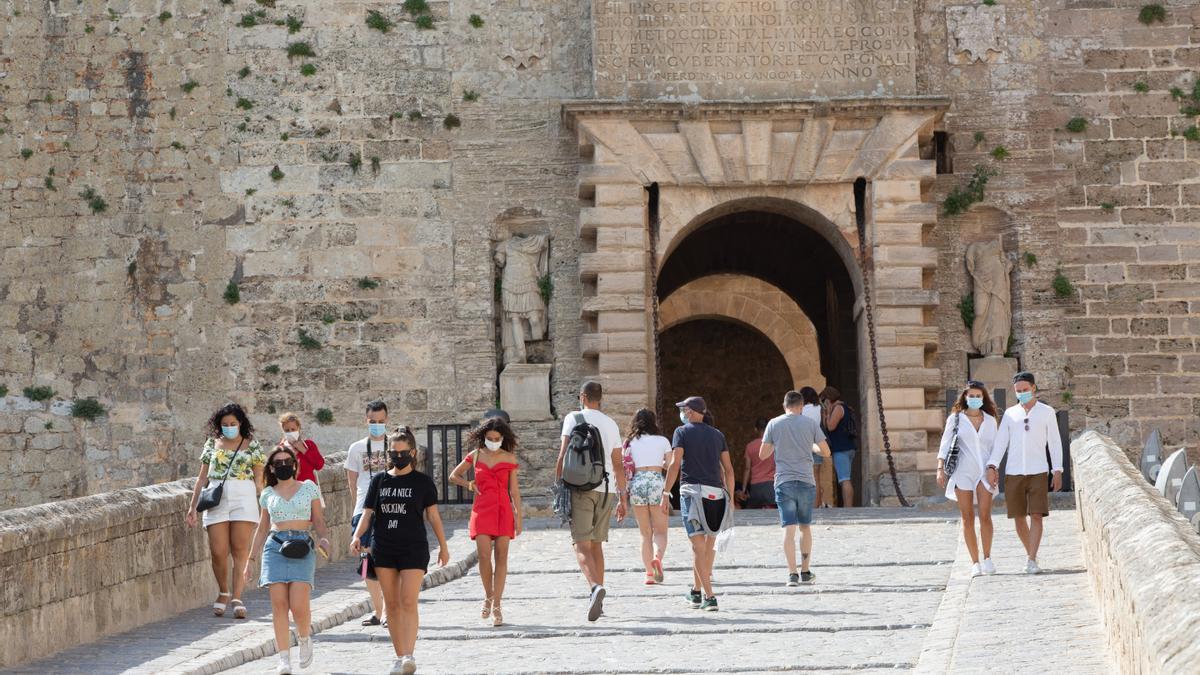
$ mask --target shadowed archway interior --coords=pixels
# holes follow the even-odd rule
[[[774,212],[747,210],[721,215],[695,229],[672,251],[661,268],[657,289],[660,302],[689,281],[715,274],[740,274],[755,277],[774,285],[793,299],[803,310],[816,329],[821,370],[828,384],[840,390],[848,404],[859,409],[859,367],[857,335],[854,313],[855,292],[850,275],[837,251],[822,235],[794,218]],[[665,404],[674,403],[675,390],[669,387],[680,377],[673,371],[670,334],[675,330],[692,331],[709,328],[705,322],[684,323],[660,336]],[[712,370],[713,388],[734,387],[748,376],[717,360],[699,359],[694,366]],[[781,388],[770,392],[767,417],[779,414],[780,395],[792,386],[786,377],[787,367],[781,360]],[[753,425],[753,414],[750,419],[728,420],[736,426]],[[741,454],[741,446],[735,444],[736,435],[729,439],[736,456]],[[860,487],[862,471],[856,466],[854,483]],[[770,345],[776,353],[789,345]],[[758,340],[767,340],[756,332],[752,333]],[[754,342],[747,337],[747,349]],[[861,464],[861,452],[855,462]]]

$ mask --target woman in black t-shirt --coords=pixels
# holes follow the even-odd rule
[[[415,673],[416,665],[413,655],[417,636],[418,620],[417,602],[423,579],[430,561],[430,552],[425,530],[425,520],[429,522],[440,545],[438,560],[441,567],[449,563],[449,551],[437,505],[436,486],[431,478],[415,469],[416,443],[410,427],[402,427],[390,435],[389,470],[374,477],[368,489],[362,517],[351,540],[350,551],[356,555],[360,552],[362,537],[370,526],[372,534],[371,554],[384,597],[390,637],[397,657],[391,669],[392,673]]]

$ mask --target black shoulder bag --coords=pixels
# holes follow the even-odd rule
[[[952,444],[945,462],[944,467],[947,476],[952,476],[957,467],[959,456],[958,442],[960,418],[961,412],[956,412],[954,416],[954,430],[952,440]]]
[[[207,487],[201,491],[196,508],[196,512],[203,512],[219,505],[223,495],[223,486],[233,468],[236,457],[245,441],[243,438],[230,461],[229,465],[221,482],[214,486]]]

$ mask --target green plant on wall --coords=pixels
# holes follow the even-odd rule
[[[8,389],[7,385],[0,384],[0,398],[5,398],[8,394]]]
[[[1010,153],[1005,146],[1001,145],[997,145],[991,152],[992,157],[998,160],[1003,160],[1009,157]]]
[[[49,386],[28,386],[23,389],[23,395],[29,400],[37,402],[49,400],[57,393]]]
[[[972,327],[976,317],[976,313],[973,295],[967,294],[962,296],[957,306],[959,310],[961,319],[969,331]]]
[[[309,43],[305,41],[298,41],[300,42],[288,43],[286,51],[287,57],[290,59],[297,57],[316,57],[315,52]]]
[[[367,277],[358,278],[357,285],[359,289],[368,290],[378,288],[379,282]]]
[[[1082,117],[1074,117],[1065,124],[1065,129],[1073,133],[1080,133],[1086,130],[1088,126],[1088,121]]]
[[[367,12],[366,20],[366,24],[369,28],[380,31],[382,33],[387,33],[393,28],[395,24],[385,16],[376,10],[371,10]]]
[[[226,303],[231,305],[236,304],[240,301],[240,290],[238,284],[233,281],[229,281],[222,295],[223,298]]]
[[[477,14],[471,14],[468,20],[469,25],[477,29],[483,27],[485,23],[483,18]]]
[[[94,189],[88,186],[80,195],[88,205],[93,214],[100,214],[107,210],[107,204],[103,198],[96,193]]]
[[[314,416],[317,422],[322,425],[328,425],[334,423],[334,416],[331,410],[327,408],[321,408],[315,411]]]
[[[74,401],[71,408],[71,414],[73,417],[91,421],[107,414],[106,409],[94,398],[90,398],[81,399]]]
[[[1155,22],[1165,23],[1166,19],[1166,12],[1164,7],[1159,4],[1150,4],[1142,7],[1139,12],[1138,21],[1147,26]]]
[[[269,176],[273,182],[278,182],[282,180],[285,176],[284,172],[280,168],[278,165],[274,165],[272,169],[269,173]]]
[[[548,273],[538,278],[537,280],[539,291],[544,303],[549,306],[551,297],[553,292],[553,281],[551,275]]]
[[[1052,289],[1057,297],[1064,298],[1072,296],[1075,292],[1075,288],[1070,280],[1062,273],[1061,269],[1058,269],[1052,281]]]
[[[451,113],[446,115],[443,121],[443,125],[448,131],[456,128],[461,127],[461,120],[456,114]]]
[[[1034,267],[1037,263],[1037,257],[1034,253],[1030,252],[1025,252],[1023,256],[1024,261],[1026,266],[1030,268]]]
[[[986,186],[990,178],[998,174],[995,170],[978,164],[974,170],[972,177],[966,186],[962,188],[956,188],[943,200],[943,208],[946,215],[958,215],[969,209],[971,205],[983,200]]]
[[[301,348],[307,350],[316,350],[321,349],[322,345],[319,341],[303,329],[298,329],[298,343]]]

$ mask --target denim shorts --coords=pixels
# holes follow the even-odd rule
[[[816,493],[816,486],[799,480],[794,480],[783,483],[775,487],[775,498],[779,513],[782,527],[811,524],[813,507]]]
[[[300,530],[285,530],[281,531],[271,531],[264,544],[262,555],[262,565],[259,585],[264,587],[276,583],[303,582],[313,586],[316,563],[316,553],[309,532]],[[281,544],[274,540],[277,538],[282,541],[309,539],[310,549],[307,556],[303,558],[289,558],[280,553]]]
[[[838,482],[850,481],[852,478],[852,464],[856,451],[851,450],[849,451],[841,451],[832,453],[832,457]]]
[[[711,528],[718,529],[724,517],[726,499],[714,500],[701,499],[706,519]],[[680,501],[681,513],[686,536],[689,538],[696,535],[708,535],[697,522],[694,526],[687,516],[691,509],[691,499],[685,495],[680,495]]]

